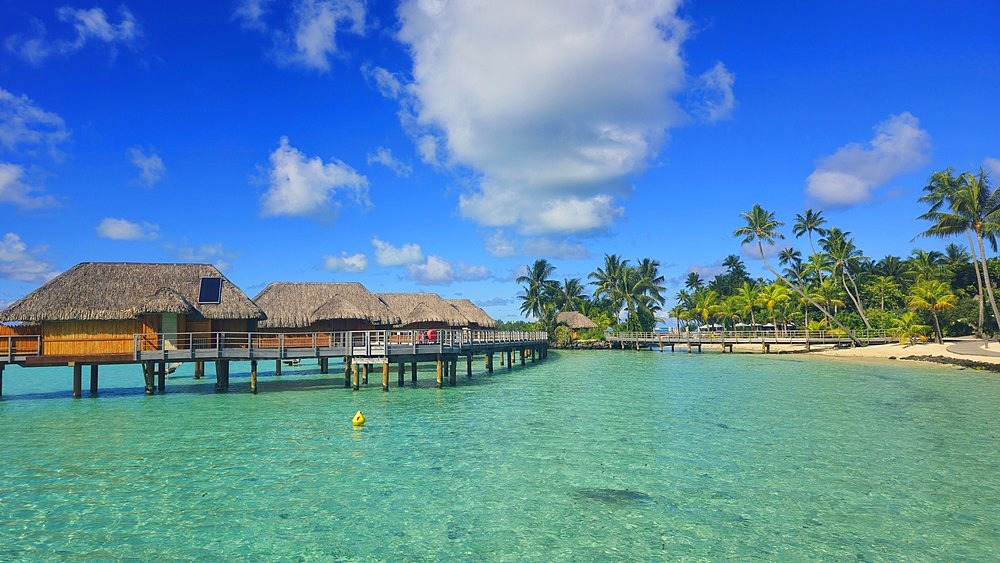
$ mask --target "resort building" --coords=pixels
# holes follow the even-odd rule
[[[482,309],[476,305],[469,299],[453,299],[445,301],[455,308],[466,318],[468,323],[467,327],[473,330],[495,329],[497,322],[492,318]]]
[[[400,323],[400,318],[380,299],[361,284],[354,282],[277,282],[269,284],[253,301],[263,310],[267,318],[257,323],[261,332],[316,332],[378,330],[388,329]]]
[[[471,321],[455,307],[436,294],[430,293],[378,293],[378,297],[384,301],[394,313],[400,317],[399,329],[435,329],[466,328],[470,327]]]
[[[28,363],[41,365],[83,360],[105,363],[134,361],[136,349],[158,348],[180,349],[191,345],[190,335],[226,332],[252,332],[265,314],[214,266],[207,264],[117,263],[87,262],[73,267],[0,312],[0,323],[21,323],[21,327],[8,327],[8,331],[17,334],[36,334],[40,336],[37,353]]]

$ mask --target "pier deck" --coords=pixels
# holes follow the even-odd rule
[[[606,339],[613,344],[621,347],[650,348],[670,348],[673,352],[675,345],[685,345],[690,350],[696,347],[700,352],[702,346],[718,346],[731,351],[733,344],[758,344],[767,352],[771,345],[786,344],[803,345],[807,347],[814,345],[831,345],[847,347],[852,346],[853,342],[850,337],[832,334],[822,331],[797,330],[789,331],[721,331],[660,333],[654,332],[621,332],[609,334]],[[890,343],[895,339],[884,330],[856,331],[854,336],[865,345]]]

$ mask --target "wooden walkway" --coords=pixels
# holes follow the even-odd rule
[[[771,345],[785,344],[802,345],[807,349],[813,345],[832,345],[840,347],[850,347],[854,342],[847,336],[832,335],[824,331],[764,331],[722,331],[667,333],[645,332],[619,332],[608,335],[605,339],[622,348],[631,347],[636,349],[653,348],[674,350],[677,345],[687,346],[689,352],[696,348],[700,352],[703,346],[718,346],[724,351],[731,351],[734,344],[745,344],[760,345],[764,352],[768,352]],[[876,344],[885,344],[896,340],[884,330],[856,331],[854,336],[865,345]]]
[[[216,363],[216,389],[228,389],[230,361],[247,361],[251,362],[251,392],[257,392],[257,361],[275,361],[275,374],[280,375],[282,362],[312,358],[319,361],[322,373],[327,373],[330,358],[343,359],[345,367],[345,385],[358,389],[362,381],[367,384],[369,370],[377,365],[381,367],[383,389],[388,390],[389,364],[398,363],[399,386],[403,385],[405,365],[409,362],[412,380],[416,382],[417,362],[435,362],[437,366],[437,385],[442,386],[445,375],[455,385],[458,359],[464,355],[467,363],[467,373],[471,378],[473,357],[484,356],[487,372],[493,372],[493,356],[500,353],[500,364],[512,367],[515,353],[520,353],[521,364],[529,357],[533,360],[547,357],[547,332],[433,329],[429,330],[389,330],[300,333],[242,333],[222,332],[162,334],[153,336],[137,334],[121,353],[69,356],[45,355],[45,339],[40,336],[0,336],[0,397],[2,393],[3,366],[13,363],[25,367],[52,366],[71,366],[74,372],[74,397],[80,397],[82,390],[82,366],[91,366],[91,393],[97,395],[97,366],[112,364],[139,364],[143,366],[147,394],[165,390],[167,363],[195,362],[195,378],[204,376],[204,362],[211,361]]]

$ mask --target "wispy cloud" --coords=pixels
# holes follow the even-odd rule
[[[491,276],[489,269],[483,266],[466,265],[463,261],[456,265],[438,256],[430,255],[425,262],[417,264],[408,264],[407,269],[410,278],[419,283],[430,285],[444,285],[459,281],[473,281],[485,279]]]
[[[132,222],[125,219],[113,218],[108,217],[102,220],[95,229],[99,237],[115,240],[153,240],[159,237],[158,229],[158,225],[146,222],[141,224]]]
[[[346,252],[342,252],[339,257],[330,255],[324,256],[324,268],[328,270],[355,273],[363,272],[367,269],[368,259],[366,255],[362,253],[350,255]]]
[[[369,154],[367,160],[369,164],[378,163],[390,169],[399,177],[409,177],[412,173],[412,168],[394,157],[390,149],[383,147],[379,147],[375,153]]]
[[[8,203],[25,210],[45,208],[57,205],[57,200],[53,197],[45,195],[35,195],[41,189],[26,184],[21,180],[25,170],[18,165],[0,162],[0,203]]]
[[[928,161],[931,142],[930,134],[920,128],[918,119],[908,112],[893,116],[875,126],[875,137],[865,144],[851,143],[840,148],[833,154],[820,159],[815,170],[807,179],[807,192],[823,204],[847,206],[867,201],[873,190],[900,174],[916,169]]]
[[[375,253],[376,263],[382,266],[397,266],[417,263],[423,260],[424,256],[419,245],[414,243],[403,244],[401,247],[397,247],[383,241],[376,237],[371,240],[371,243],[375,249]]]
[[[278,64],[299,65],[321,71],[329,71],[331,57],[338,53],[337,35],[340,31],[363,36],[366,10],[362,0],[300,0],[293,2],[288,13],[277,15],[272,13],[270,0],[241,0],[236,6],[233,16],[244,28],[260,32],[270,37],[273,42],[273,55]],[[275,25],[268,20],[284,15],[287,22]]]
[[[983,167],[994,176],[994,180],[996,179],[996,175],[1000,174],[1000,158],[989,157],[984,160]]]
[[[69,138],[69,133],[62,118],[56,114],[46,111],[39,107],[25,95],[18,96],[0,87],[0,147],[10,150],[17,150],[42,145],[54,151],[56,146]]]
[[[404,91],[404,87],[400,80],[391,72],[384,68],[366,64],[362,66],[362,72],[367,79],[374,81],[377,88],[384,97],[392,99],[398,99]]]
[[[498,231],[486,238],[485,248],[488,253],[495,257],[532,256],[544,256],[551,259],[569,259],[588,258],[590,254],[586,247],[579,243],[563,239],[555,239],[551,237],[536,237],[517,240],[509,238],[503,231]]]
[[[160,156],[156,153],[155,149],[150,149],[148,155],[141,147],[133,147],[127,150],[127,155],[131,163],[138,168],[139,172],[138,182],[146,187],[150,187],[162,179],[166,171],[166,168]]]
[[[339,161],[324,163],[320,157],[307,158],[301,151],[289,145],[287,137],[281,137],[279,146],[270,156],[269,187],[263,197],[261,214],[266,217],[284,215],[310,217],[321,220],[329,220],[336,216],[345,198],[362,207],[369,206],[367,179],[349,166]],[[343,195],[341,199],[334,198]]]
[[[735,77],[725,66],[722,62],[717,62],[713,67],[695,79],[688,94],[689,110],[697,118],[709,123],[713,123],[730,117],[736,105],[734,90]]]
[[[36,65],[40,65],[51,56],[66,56],[81,50],[89,44],[103,45],[111,49],[112,56],[116,55],[118,45],[135,48],[138,40],[142,37],[142,29],[132,12],[124,6],[119,8],[119,21],[115,24],[101,7],[82,9],[65,6],[58,9],[56,13],[59,21],[71,25],[76,35],[72,37],[49,38],[43,24],[38,20],[32,21],[33,33],[29,36],[18,34],[7,37],[4,43],[7,50]]]
[[[416,135],[423,160],[471,169],[479,180],[477,189],[460,197],[461,214],[485,226],[510,226],[525,234],[576,233],[603,229],[623,215],[618,199],[631,191],[631,177],[643,170],[662,142],[668,129],[685,119],[672,98],[684,90],[686,79],[680,48],[688,26],[676,15],[677,1],[664,0],[636,3],[608,3],[603,0],[521,1],[487,3],[462,1],[438,2],[406,0],[398,11],[402,24],[399,37],[413,53],[412,83],[407,86],[414,114],[405,118],[424,131]]]
[[[17,233],[7,232],[0,241],[0,279],[38,283],[45,283],[59,274],[50,263],[39,258],[38,254],[44,252],[45,248],[29,249]]]
[[[199,263],[209,263],[215,266],[220,270],[228,270],[232,261],[239,257],[239,253],[227,250],[222,243],[211,243],[196,245],[192,245],[186,242],[178,244],[164,244],[164,249],[180,262]]]

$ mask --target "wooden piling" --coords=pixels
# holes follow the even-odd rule
[[[502,351],[499,353],[500,357],[500,366],[503,367],[504,367],[505,363],[505,355],[506,355],[504,351]]]
[[[276,360],[275,361],[275,376],[281,376],[282,374],[282,362],[280,359]]]
[[[371,364],[365,363],[362,367],[362,384],[367,387],[368,384],[368,378]]]
[[[251,370],[250,374],[251,394],[257,394],[258,390],[257,381],[258,377],[257,368],[258,363],[257,360],[251,360],[250,365]]]
[[[73,363],[73,398],[80,398],[82,395],[82,365],[78,363]]]
[[[157,383],[158,389],[161,393],[165,391],[166,367],[166,361],[162,361],[158,363]]]
[[[327,374],[329,370],[329,358],[319,358],[319,362],[320,370],[321,374]]]
[[[508,369],[512,369],[513,365],[513,351],[509,349],[506,353],[507,359],[507,367]]]
[[[449,361],[450,367],[450,374],[449,381],[450,385],[455,386],[457,383],[457,357]]]
[[[142,364],[145,389],[145,395],[153,395],[155,392],[155,383],[154,385],[155,373],[154,362],[148,361]]]
[[[467,377],[470,378],[472,377],[473,359],[473,355],[471,352],[466,356],[467,368]]]
[[[196,361],[194,368],[194,379],[202,379],[205,374],[205,362],[201,361]]]
[[[436,385],[439,389],[443,387],[443,362],[442,355],[438,353],[436,364]]]
[[[354,391],[358,391],[360,388],[360,381],[358,368],[357,364],[352,362],[351,369],[353,382],[352,387]]]
[[[383,391],[387,392],[389,389],[389,364],[387,360],[383,365],[382,372],[382,383]]]
[[[404,385],[405,373],[405,362],[399,360],[398,365],[398,386],[401,387]]]
[[[99,367],[97,363],[90,366],[90,392],[91,396],[98,396],[98,371]]]
[[[6,364],[2,363],[0,363],[0,398],[2,398],[3,394],[3,374],[4,368]]]
[[[416,361],[411,361],[411,382],[415,387],[417,383],[417,373],[418,369]]]
[[[487,352],[485,356],[485,366],[488,373],[493,373],[493,368],[492,353]]]
[[[345,388],[351,387],[352,359],[350,356],[345,356],[344,361],[344,367],[345,365],[344,374],[344,384]]]
[[[229,382],[229,370],[230,366],[228,360],[216,360],[216,391],[224,391],[228,390]]]
[[[525,365],[526,351],[526,350],[522,348],[519,352],[520,352],[520,363],[523,367]]]

